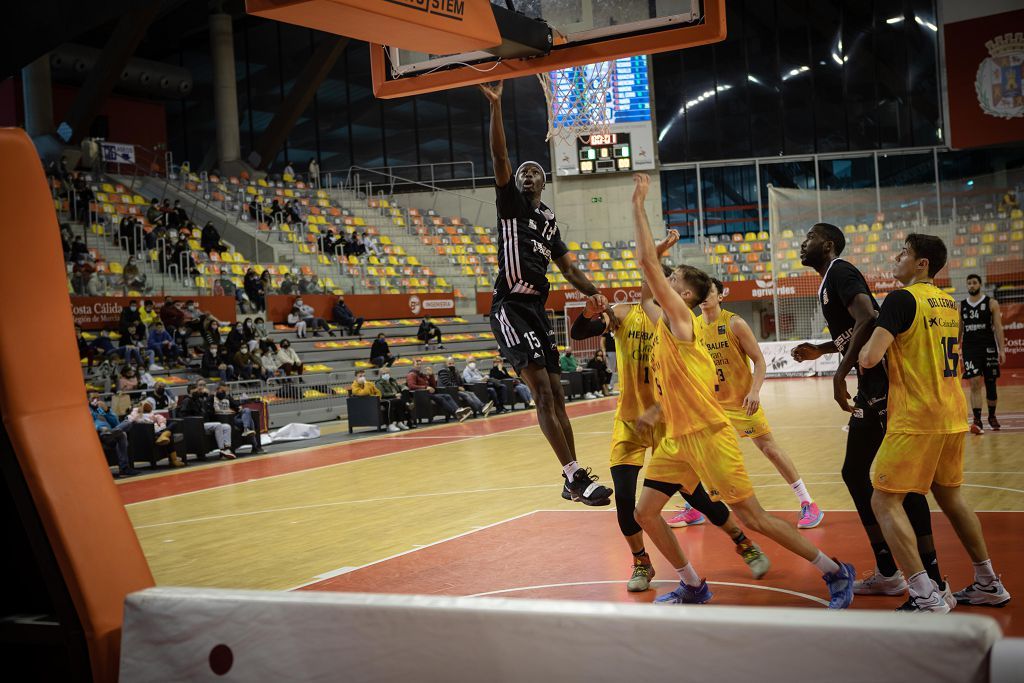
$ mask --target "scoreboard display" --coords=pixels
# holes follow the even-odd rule
[[[582,175],[611,172],[625,172],[633,170],[633,164],[632,151],[630,143],[630,133],[614,133],[594,134],[577,138],[578,173]]]

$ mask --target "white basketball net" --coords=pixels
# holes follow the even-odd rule
[[[610,111],[615,61],[608,61],[565,69],[555,72],[538,74],[548,106],[548,129],[546,141],[556,138],[568,143],[574,143],[577,137],[610,133],[611,119]]]

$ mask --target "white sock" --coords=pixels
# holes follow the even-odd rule
[[[577,470],[581,469],[577,461],[574,460],[568,464],[563,466],[563,472],[570,482],[572,481],[574,475]]]
[[[997,575],[995,573],[990,559],[981,562],[973,564],[974,568],[975,581],[981,585],[989,585],[998,579]]]
[[[791,488],[801,504],[813,502],[802,479],[798,479],[795,483],[790,484]]]
[[[838,564],[819,550],[817,556],[811,563],[823,574],[831,574],[837,572],[840,568]]]
[[[700,578],[692,566],[692,563],[688,563],[684,567],[675,569],[682,582],[691,587],[696,588],[700,587],[701,583]]]
[[[909,588],[911,595],[919,597],[927,597],[937,590],[937,586],[929,576],[923,570],[908,578]]]

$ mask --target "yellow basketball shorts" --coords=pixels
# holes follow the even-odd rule
[[[728,408],[723,405],[723,409],[733,427],[741,438],[749,438],[754,439],[770,433],[771,429],[762,407],[759,406],[753,415],[747,415],[745,409],[741,407],[737,408]]]
[[[872,482],[875,489],[891,493],[911,493],[927,494],[933,484],[949,487],[961,486],[963,479],[963,459],[966,432],[939,434],[910,434],[889,432],[885,435],[874,462],[874,474]]]
[[[681,485],[687,492],[692,492],[701,481],[713,500],[721,500],[728,504],[740,502],[754,495],[753,488],[748,475],[735,433],[730,425],[721,425],[678,437],[665,437],[653,454],[645,476],[649,479]]]
[[[664,423],[660,423],[652,430],[639,427],[635,421],[629,421],[616,418],[614,422],[610,458],[610,466],[623,465],[631,465],[642,467],[645,459],[645,453],[648,448],[653,448],[663,440],[665,427]]]

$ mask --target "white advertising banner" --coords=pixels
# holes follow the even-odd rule
[[[104,162],[119,164],[135,164],[135,149],[133,144],[127,144],[103,142],[101,145],[102,158]]]

